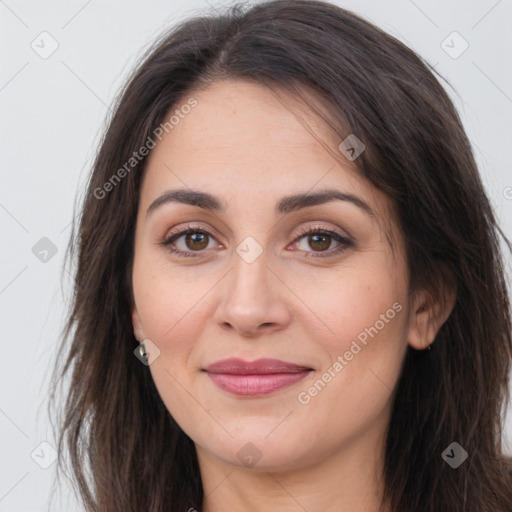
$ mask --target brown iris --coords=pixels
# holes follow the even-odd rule
[[[197,233],[190,233],[186,234],[185,242],[188,248],[192,250],[200,250],[206,248],[208,244],[208,235],[205,233],[195,232]]]
[[[309,244],[312,249],[319,250],[324,250],[329,248],[330,244],[330,236],[328,235],[319,234],[315,234],[310,236],[310,239]]]

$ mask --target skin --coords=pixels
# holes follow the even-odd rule
[[[378,512],[382,494],[383,450],[394,389],[408,344],[417,349],[426,349],[453,308],[453,300],[426,307],[426,291],[410,296],[403,238],[393,219],[391,200],[360,176],[347,158],[334,159],[325,146],[337,153],[340,140],[308,112],[309,129],[294,115],[301,107],[294,99],[249,82],[225,80],[193,93],[198,105],[162,138],[150,155],[141,190],[136,228],[133,274],[134,307],[131,315],[138,340],[150,339],[161,352],[149,368],[164,405],[195,444],[205,492],[203,510],[294,511]],[[250,361],[266,356],[314,368],[304,380],[264,397],[237,397],[219,389],[201,369],[217,360],[235,356]],[[274,213],[274,206],[283,196],[316,191],[329,187],[356,196],[372,207],[372,215],[348,201],[333,201],[281,215]],[[397,302],[401,308],[361,349],[306,405],[297,396],[312,387],[365,329],[373,326]],[[218,196],[226,211],[215,212],[176,202],[163,204],[147,215],[148,206],[166,191],[177,188],[198,190]],[[186,229],[188,223],[210,233],[205,241],[186,240],[185,235],[174,241],[175,247],[199,255],[195,258],[176,255],[160,244],[173,230]],[[300,235],[300,228],[327,228],[355,241],[336,254],[339,244],[333,237],[316,243],[314,236]],[[263,251],[251,264],[242,258],[235,249],[250,235]],[[253,466],[246,464],[236,453],[248,443],[249,453],[261,456]]]

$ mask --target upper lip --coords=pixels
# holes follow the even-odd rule
[[[294,373],[313,369],[305,366],[275,359],[264,358],[253,361],[247,361],[237,358],[228,358],[216,362],[206,367],[204,371],[211,373],[244,375],[259,374]]]

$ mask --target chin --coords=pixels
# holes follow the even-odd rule
[[[305,446],[303,433],[297,437],[291,432],[284,429],[278,433],[276,426],[279,422],[273,421],[267,421],[264,428],[246,425],[239,428],[235,432],[233,428],[227,430],[232,433],[233,438],[226,435],[212,443],[212,436],[207,436],[198,444],[217,458],[229,464],[255,471],[284,471],[290,469],[296,469],[309,458],[306,450],[309,448]],[[267,428],[267,424],[272,424],[272,428]]]

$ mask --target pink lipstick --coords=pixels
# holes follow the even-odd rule
[[[274,359],[259,359],[251,362],[235,358],[221,360],[203,369],[216,385],[223,390],[239,396],[262,396],[287,387],[301,380],[308,375],[312,368]]]

